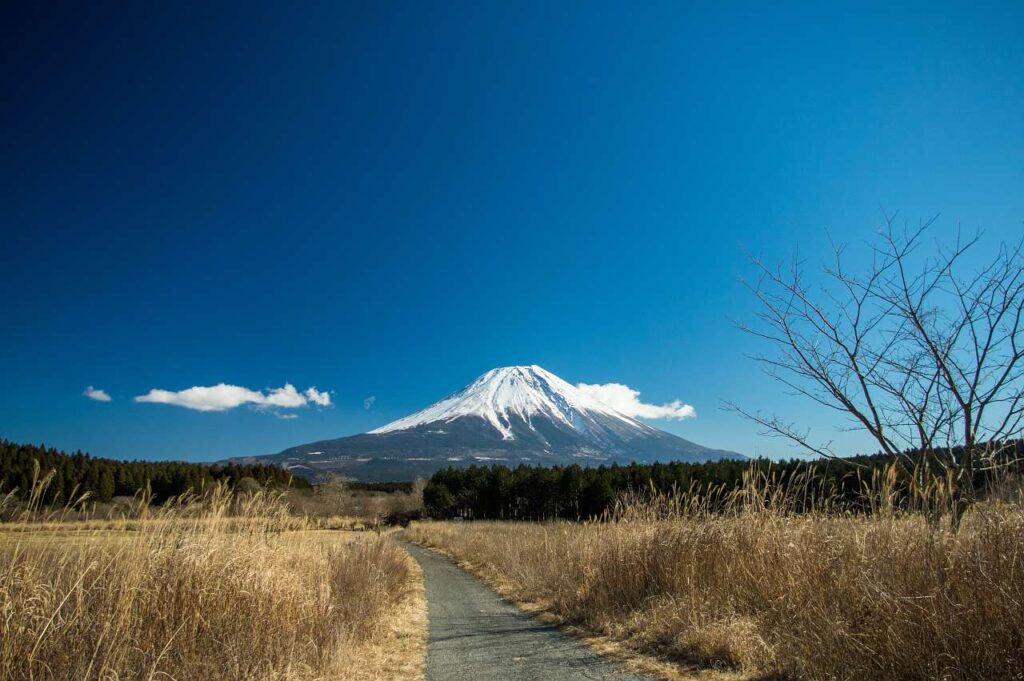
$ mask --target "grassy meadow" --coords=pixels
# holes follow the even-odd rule
[[[660,493],[654,487],[622,495],[600,522],[416,521],[401,536],[448,554],[505,594],[665,678],[955,681],[1024,679],[1024,488],[1012,475],[991,486],[955,527],[951,489],[941,478],[908,489],[892,467],[867,481],[859,504],[841,501],[811,470],[781,486],[752,466],[741,487],[715,486]],[[0,500],[0,504],[0,680],[203,679],[215,680],[422,679],[426,640],[426,613],[420,570],[383,521],[417,509],[423,493],[349,489],[328,483],[309,493],[233,492],[221,485],[156,506],[139,497],[126,515],[95,504],[49,510],[40,504],[45,479],[29,498]]]
[[[202,497],[187,497],[153,510],[143,507],[132,519],[69,520],[30,506],[0,529],[0,680],[168,679],[268,680],[420,678],[425,644],[425,608],[418,565],[387,534],[316,530],[316,524],[294,515],[279,495],[260,493],[234,496],[220,486]]]
[[[533,604],[560,621],[619,643],[632,651],[675,663],[677,670],[716,667],[741,673],[746,678],[960,680],[1024,679],[1024,507],[1019,491],[1006,491],[975,506],[954,530],[934,488],[919,506],[899,508],[884,485],[875,491],[876,508],[864,513],[838,512],[822,499],[814,511],[794,513],[793,506],[807,501],[767,495],[754,480],[725,503],[691,495],[638,496],[621,504],[610,522],[415,522],[405,533],[409,539],[449,554],[514,600]]]

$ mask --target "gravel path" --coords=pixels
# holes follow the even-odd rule
[[[406,544],[407,548],[423,568],[428,612],[427,681],[565,681],[586,680],[648,681],[648,677],[622,672],[615,663],[600,657],[583,645],[552,626],[531,617],[499,597],[494,591],[441,555],[414,545]]]

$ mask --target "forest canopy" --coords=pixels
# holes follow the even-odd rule
[[[31,488],[37,461],[41,475],[54,474],[42,501],[45,505],[69,503],[87,492],[90,500],[106,502],[117,496],[132,496],[149,485],[154,503],[188,492],[199,492],[221,481],[232,487],[244,478],[251,478],[262,486],[272,488],[309,488],[310,484],[301,478],[293,477],[287,470],[275,465],[200,464],[177,461],[123,461],[91,456],[80,451],[71,454],[41,445],[24,445],[0,439],[0,493],[12,493],[23,500]]]
[[[547,467],[522,465],[512,468],[500,465],[450,468],[436,472],[430,479],[424,491],[425,512],[435,518],[460,517],[470,519],[509,519],[532,520],[561,518],[574,520],[600,517],[611,509],[620,495],[627,492],[650,493],[695,492],[706,495],[713,489],[723,495],[744,485],[744,476],[752,473],[763,476],[769,488],[785,490],[792,484],[806,484],[808,475],[813,475],[814,489],[855,510],[864,499],[865,484],[872,476],[894,464],[904,483],[911,475],[920,474],[926,461],[919,452],[909,451],[895,455],[881,454],[814,460],[727,459],[700,463],[681,462],[600,466],[587,468],[576,465]],[[975,472],[974,487],[981,491],[998,476],[1021,471],[1021,460],[1024,456],[1024,441],[1017,440],[1002,447],[999,466]],[[928,475],[942,475],[943,466],[934,466]],[[959,456],[959,448],[954,448],[948,455]]]

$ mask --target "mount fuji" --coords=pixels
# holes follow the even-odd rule
[[[480,464],[596,465],[614,463],[669,461],[697,462],[725,458],[744,458],[738,453],[705,447],[660,430],[621,413],[537,365],[502,367],[490,370],[462,390],[422,410],[363,434],[303,444],[269,456],[234,460],[276,462],[305,477],[331,472],[362,480],[401,480],[431,473],[444,467]]]

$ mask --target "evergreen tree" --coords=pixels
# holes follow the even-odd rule
[[[232,486],[244,477],[254,478],[268,488],[309,488],[311,484],[300,478],[293,478],[289,472],[277,466],[266,464],[217,466],[179,462],[163,462],[121,461],[92,457],[80,451],[68,454],[42,446],[22,445],[0,438],[0,494],[16,490],[16,496],[24,500],[30,492],[34,467],[37,462],[42,475],[54,473],[43,500],[46,504],[61,504],[72,502],[86,492],[92,500],[108,501],[115,496],[132,496],[149,485],[152,490],[154,503],[190,491],[197,492],[221,480]]]

